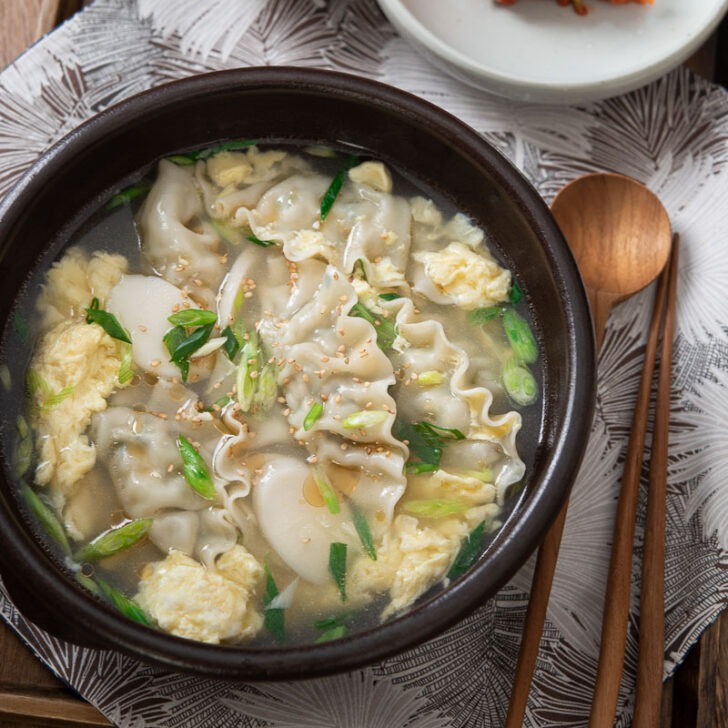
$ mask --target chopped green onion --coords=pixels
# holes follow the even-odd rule
[[[463,512],[470,507],[468,504],[458,501],[442,499],[429,499],[427,500],[411,500],[404,503],[403,506],[404,510],[413,515],[429,518],[439,518]]]
[[[179,435],[177,439],[177,444],[183,463],[183,470],[184,476],[190,486],[202,497],[209,500],[215,498],[216,494],[216,490],[205,461],[189,440],[183,435]]]
[[[118,590],[114,588],[102,579],[97,579],[98,585],[102,593],[106,596],[116,609],[127,617],[144,625],[151,626],[151,623],[142,609],[134,600],[128,597]]]
[[[258,411],[267,411],[272,405],[275,402],[278,390],[276,369],[274,365],[270,363],[263,367],[255,383],[255,391],[253,397],[253,402],[254,408]]]
[[[129,335],[114,315],[100,309],[99,299],[94,296],[89,307],[85,309],[87,314],[85,319],[87,324],[97,324],[101,326],[108,335],[123,342],[131,344],[132,343]]]
[[[198,150],[182,154],[173,155],[166,158],[170,161],[181,166],[187,166],[193,164],[197,161],[206,159],[215,155],[223,151],[233,151],[252,146],[256,143],[254,140],[232,140]]]
[[[98,596],[101,596],[101,591],[97,583],[90,577],[84,574],[80,571],[75,573],[76,581],[89,591]]]
[[[360,270],[361,277],[364,281],[368,281],[364,259],[358,258],[355,262],[352,271],[353,274],[356,274],[357,268]]]
[[[11,391],[12,385],[12,379],[10,371],[7,365],[3,364],[4,365],[0,365],[0,382],[2,385],[3,389],[7,392]]]
[[[471,477],[486,483],[493,483],[494,475],[491,469],[486,467],[480,470],[468,470],[458,471],[457,474],[463,477]]]
[[[314,641],[317,643],[321,643],[341,638],[345,636],[347,632],[347,629],[345,625],[337,625],[322,632],[319,637]]]
[[[314,624],[315,629],[320,630],[326,630],[336,626],[344,625],[349,622],[352,616],[350,613],[344,612],[318,620]]]
[[[320,218],[323,222],[329,213],[343,185],[347,171],[358,163],[357,157],[352,154],[347,159],[343,167],[338,170],[332,181],[322,197],[320,209]]]
[[[216,407],[222,409],[234,401],[230,396],[226,395],[218,399],[213,403],[213,407],[208,408],[210,411]]]
[[[481,325],[498,317],[502,314],[503,309],[497,306],[489,306],[475,309],[468,313],[468,321],[474,325]]]
[[[320,145],[314,145],[304,148],[305,152],[310,155],[322,158],[332,158],[336,157],[336,153],[331,147]]]
[[[169,316],[167,320],[174,325],[179,325],[187,327],[202,326],[216,323],[217,319],[217,315],[212,311],[200,309],[182,309]]]
[[[256,379],[260,374],[261,363],[258,348],[258,337],[256,331],[250,331],[248,340],[242,346],[241,355],[236,374],[236,382],[237,398],[243,412],[249,411],[253,403],[253,399],[256,389]]]
[[[33,439],[26,421],[22,415],[18,415],[16,421],[16,428],[17,432],[14,451],[13,472],[16,478],[21,478],[28,470],[32,464],[33,456]]]
[[[504,389],[511,400],[516,404],[522,406],[526,406],[531,404],[536,400],[538,393],[538,386],[533,375],[525,365],[518,363],[516,357],[510,357],[504,362],[502,370],[502,378]]]
[[[320,402],[314,402],[304,419],[303,426],[304,431],[309,431],[324,412],[324,405]]]
[[[511,288],[509,292],[509,300],[513,305],[517,305],[521,301],[523,296],[523,292],[518,282],[514,280],[512,284]]]
[[[94,561],[116,554],[129,548],[141,540],[148,533],[153,521],[150,517],[127,522],[120,526],[106,531],[74,553],[73,557],[77,562]]]
[[[44,529],[59,545],[66,554],[70,554],[71,550],[64,528],[56,516],[33,489],[22,481],[21,486],[21,491],[31,511],[38,520]]]
[[[242,232],[240,229],[224,223],[222,221],[213,219],[211,222],[212,227],[221,238],[234,245],[238,245],[242,242],[243,236]]]
[[[376,315],[361,303],[355,303],[348,315],[362,318],[368,321],[375,328],[377,335],[377,344],[379,348],[385,351],[391,348],[397,336],[394,324],[390,319]]]
[[[483,538],[486,528],[486,521],[482,521],[471,531],[463,542],[455,559],[448,573],[448,578],[455,578],[466,572],[476,561],[481,551]]]
[[[147,183],[142,183],[129,186],[113,196],[111,198],[107,204],[107,209],[111,210],[121,206],[147,193],[151,187],[151,185]]]
[[[425,421],[410,423],[396,421],[394,431],[397,438],[403,441],[407,441],[410,452],[410,457],[406,465],[407,471],[411,473],[435,472],[439,467],[443,448],[447,439],[460,440],[465,438],[462,432],[454,428],[444,428]]]
[[[382,410],[362,410],[353,413],[344,418],[341,424],[343,428],[348,429],[368,428],[378,425],[386,421],[390,416],[389,412]]]
[[[418,385],[425,386],[436,386],[442,383],[445,378],[442,372],[435,370],[429,370],[419,374],[416,381]]]
[[[213,328],[213,324],[207,324],[197,328],[190,334],[181,339],[175,341],[175,346],[170,352],[171,361],[176,363],[181,360],[186,359],[205,344],[209,338]],[[167,344],[167,334],[164,339]],[[169,331],[174,331],[176,328]]]
[[[230,326],[226,326],[222,331],[221,334],[226,340],[222,347],[229,359],[233,361],[241,347],[241,343],[237,336]]]
[[[189,358],[175,358],[173,354],[187,337],[186,329],[182,326],[175,326],[166,333],[163,338],[163,342],[171,356],[170,360],[181,370],[182,381],[186,381],[189,371]]]
[[[264,567],[266,578],[266,584],[264,598],[264,624],[266,628],[279,643],[284,643],[286,638],[285,631],[285,613],[283,608],[269,608],[268,605],[279,595],[279,591],[273,577],[268,564],[266,560]]]
[[[377,561],[377,556],[376,549],[374,545],[370,528],[366,517],[359,507],[350,499],[348,502],[352,516],[352,520],[364,548],[366,552],[372,560]]]
[[[320,466],[312,466],[312,476],[319,492],[330,513],[337,514],[340,512],[340,503],[335,491]]]
[[[12,328],[14,332],[22,342],[26,342],[29,335],[29,327],[26,319],[21,312],[17,311],[16,312],[13,317],[12,324]]]
[[[163,341],[170,355],[170,361],[180,369],[183,381],[186,381],[189,371],[189,357],[205,344],[213,330],[214,324],[209,323],[197,327],[189,335],[185,326],[177,324],[164,335]]]
[[[339,590],[342,602],[346,602],[346,573],[347,545],[344,543],[334,542],[330,544],[329,557],[329,570]]]
[[[276,245],[275,241],[269,240],[262,240],[253,234],[251,234],[245,237],[250,242],[262,247],[270,247]]]
[[[30,368],[27,373],[27,384],[29,392],[32,397],[38,397],[39,401],[38,405],[40,410],[44,412],[62,402],[74,392],[74,387],[69,385],[56,392],[52,391],[49,384],[43,379],[35,369]]]
[[[513,309],[507,307],[503,314],[503,324],[504,330],[513,350],[513,352],[519,363],[523,363],[530,364],[535,362],[538,356],[538,347],[532,332],[528,323],[522,316]]]
[[[444,437],[448,439],[459,440],[464,440],[465,436],[461,431],[456,428],[449,428],[437,425],[429,422],[424,421],[417,424],[419,426],[440,433],[441,437]]]
[[[125,385],[132,379],[134,374],[133,367],[133,351],[131,345],[121,343],[120,346],[121,361],[117,378],[119,385]]]

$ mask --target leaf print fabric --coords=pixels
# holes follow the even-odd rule
[[[466,86],[436,70],[399,37],[372,0],[98,0],[39,43],[0,74],[0,195],[4,194],[42,152],[85,119],[130,95],[179,77],[232,67],[288,64],[349,72],[390,83],[439,105],[470,124],[518,166],[547,201],[570,179],[593,170],[615,170],[634,176],[660,195],[682,240],[677,331],[674,348],[667,514],[665,676],[672,672],[727,602],[728,587],[728,492],[725,435],[728,418],[728,315],[724,302],[728,278],[728,208],[724,205],[728,162],[728,93],[680,68],[630,94],[580,107],[538,106],[499,99]],[[221,728],[232,726],[404,728],[462,728],[503,725],[534,565],[533,557],[498,595],[458,625],[420,647],[353,673],[303,683],[239,685],[164,672],[121,655],[74,647],[43,632],[20,616],[0,583],[0,613],[44,663],[119,726]],[[585,460],[575,485],[525,726],[586,726],[596,666],[603,594],[616,499],[638,381],[653,288],[618,306],[610,318],[600,358],[597,411]],[[632,631],[628,639],[627,672],[621,692],[617,726],[631,723],[638,636]],[[639,561],[645,503],[640,499],[635,557]]]

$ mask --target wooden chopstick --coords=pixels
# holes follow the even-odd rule
[[[549,600],[552,583],[568,508],[568,501],[562,507],[547,533],[539,549],[535,566],[517,663],[505,726],[505,728],[522,728],[532,678],[535,667]]]
[[[538,552],[517,663],[505,728],[522,728],[531,683],[537,659],[555,569],[568,508],[568,501],[563,506],[549,530]],[[659,280],[653,311],[632,429],[633,433],[628,450],[623,479],[631,482],[629,498],[635,503],[624,502],[622,511],[630,504],[632,528],[627,530],[629,563],[630,562],[636,512],[636,498],[645,440],[649,402],[667,280],[667,265]],[[624,614],[624,633],[625,637],[629,603],[629,577],[626,587],[626,608]],[[623,643],[617,674],[617,695],[624,655]],[[605,724],[611,728],[612,719]]]
[[[675,234],[669,265],[667,300],[664,321],[655,410],[648,486],[647,509],[643,547],[639,632],[639,651],[633,728],[658,728],[660,717],[664,663],[664,579],[666,516],[665,512],[669,430],[672,346],[675,324],[675,316],[679,239]]]
[[[667,264],[660,275],[649,328],[642,372],[617,507],[604,607],[598,668],[588,728],[613,728],[624,662],[629,615],[632,556],[640,476],[655,362],[662,325],[670,268]]]

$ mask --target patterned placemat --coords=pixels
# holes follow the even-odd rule
[[[399,38],[372,0],[99,0],[37,44],[0,75],[0,195],[50,145],[94,113],[134,93],[173,79],[212,70],[253,65],[299,65],[351,72],[390,83],[442,106],[478,130],[522,170],[547,201],[568,180],[590,171],[613,169],[641,180],[661,197],[681,238],[678,317],[674,355],[667,512],[665,676],[673,671],[728,600],[728,451],[725,434],[728,427],[728,244],[728,93],[680,68],[637,92],[583,107],[537,106],[496,98],[462,85],[432,67]],[[353,673],[298,683],[237,684],[166,673],[117,654],[79,648],[55,639],[22,618],[0,585],[0,612],[43,662],[119,726],[227,726],[419,728],[502,725],[507,707],[533,567],[532,560],[491,600],[461,624],[417,649]],[[597,413],[585,461],[574,489],[526,722],[526,726],[585,726],[596,668],[602,603],[617,492],[638,381],[652,291],[647,290],[618,307],[611,318],[600,357]],[[637,613],[633,610],[617,726],[630,725],[634,691]],[[641,498],[634,560],[635,606],[638,595],[644,502]]]

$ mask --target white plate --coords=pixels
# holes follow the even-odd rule
[[[654,5],[614,5],[603,0],[587,0],[589,14],[581,16],[551,0],[520,0],[513,6],[497,6],[494,0],[378,0],[383,10],[398,31],[437,65],[461,80],[500,95],[520,100],[557,103],[582,103],[624,93],[654,80],[684,60],[701,45],[717,25],[728,8],[728,0],[654,0]]]

